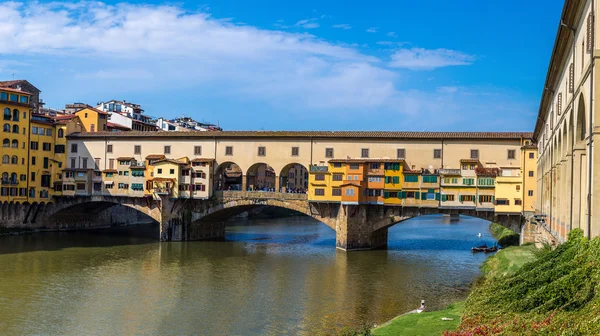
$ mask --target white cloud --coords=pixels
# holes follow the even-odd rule
[[[376,33],[378,31],[379,27],[371,27],[367,29],[366,32],[371,33]]]
[[[437,92],[441,93],[450,94],[455,93],[460,89],[456,86],[441,86],[436,89]]]
[[[397,38],[397,34],[394,32],[388,32],[386,35],[386,36],[395,38],[396,36]]]
[[[413,48],[411,49],[401,49],[396,51],[391,57],[391,61],[389,65],[396,68],[405,68],[415,70],[430,70],[443,67],[465,65],[470,65],[475,60],[475,56],[463,53],[458,51],[445,49],[433,49]]]
[[[334,28],[348,30],[352,28],[350,24],[336,24],[332,26]]]
[[[431,90],[411,90],[401,86],[411,81],[394,68],[431,69],[444,66],[470,64],[475,57],[451,50],[402,49],[395,51],[389,63],[360,51],[359,46],[336,44],[307,33],[294,33],[242,25],[234,20],[218,20],[205,11],[189,12],[177,6],[138,5],[126,4],[109,5],[99,2],[17,4],[5,2],[0,4],[0,60],[0,68],[16,65],[12,62],[24,59],[38,60],[37,75],[51,77],[52,86],[42,90],[49,96],[44,98],[52,103],[52,92],[69,92],[68,97],[93,97],[92,102],[105,96],[135,92],[152,95],[167,89],[192,91],[228,101],[255,102],[306,118],[322,118],[332,114],[338,116],[359,115],[387,118],[402,118],[402,123],[372,126],[403,129],[421,122],[434,120],[447,129],[449,118],[467,118],[464,111],[484,110],[502,113],[501,109],[518,110],[522,105],[495,102],[485,109],[490,97],[464,94],[462,88],[453,94],[431,85]],[[306,19],[296,23],[299,27],[317,23],[316,19]]]
[[[298,21],[295,25],[295,26],[304,28],[309,29],[317,28],[320,26],[318,22],[316,22],[317,20],[317,18],[312,18],[310,19],[306,19]]]

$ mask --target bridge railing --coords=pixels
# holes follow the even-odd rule
[[[214,196],[218,198],[241,199],[276,199],[299,200],[307,200],[308,196],[307,194],[297,193],[284,193],[278,192],[256,191],[215,191]]]

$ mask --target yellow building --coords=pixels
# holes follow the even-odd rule
[[[29,120],[32,108],[30,100],[30,94],[19,90],[7,88],[0,88],[0,109],[4,115],[3,130],[2,163],[0,167],[1,182],[0,199],[3,202],[24,202],[28,201],[29,190],[28,175],[28,150]]]
[[[341,163],[334,164],[330,163],[331,164],[318,166],[316,165],[310,166],[309,173],[309,180],[308,197],[309,201],[318,202],[320,201],[325,202],[341,202],[341,186],[343,182],[345,174],[345,166]],[[336,181],[333,181],[333,174],[335,177]]]
[[[403,177],[404,161],[399,159],[398,162],[388,162],[384,163],[384,191],[383,189],[384,204],[389,205],[402,205],[402,193],[403,183],[404,175]]]
[[[496,178],[495,197],[495,211],[499,213],[518,213],[522,212],[523,206],[523,193],[522,189],[523,179],[521,175],[521,167],[501,167],[501,175]]]
[[[176,160],[168,159],[164,159],[153,163],[154,169],[153,177],[151,178],[152,190],[156,195],[166,195],[172,198],[179,198],[179,181],[181,181],[181,174],[183,166],[186,166],[188,163]]]
[[[35,114],[31,116],[29,140],[29,202],[46,202],[50,201],[53,194],[54,186],[53,182],[62,180],[62,178],[58,179],[56,175],[52,175],[53,170],[62,168],[62,162],[54,162],[55,140],[55,122],[49,117]]]
[[[522,156],[521,160],[523,168],[523,211],[533,213],[535,212],[535,205],[537,193],[537,175],[537,152],[538,154],[537,146],[533,145],[527,140],[521,151]]]
[[[107,121],[108,113],[97,109],[90,106],[75,113],[81,122],[85,132],[90,132],[107,131]]]

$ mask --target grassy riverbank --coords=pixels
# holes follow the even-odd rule
[[[535,251],[534,260],[518,268],[518,264],[527,260],[515,250],[532,247],[509,248],[487,262],[484,267],[485,277],[476,285],[466,301],[464,313],[458,330],[446,333],[450,336],[475,335],[600,335],[600,237],[590,241],[583,237],[583,231],[576,229],[569,234],[569,240],[554,250],[547,249]],[[519,261],[502,262],[502,253],[512,251]]]
[[[409,336],[434,335],[439,335],[444,332],[450,332],[456,330],[459,326],[463,314],[466,308],[465,302],[458,302],[442,310],[417,314],[410,314],[402,315],[379,327],[372,330],[372,335],[378,336],[397,335]],[[477,282],[483,285],[486,279],[490,278],[503,277],[514,273],[521,267],[529,262],[535,260],[535,248],[532,244],[523,246],[515,246],[504,249],[500,251],[494,256],[489,258],[482,266],[483,277]],[[443,321],[442,317],[452,318],[452,321]]]
[[[520,235],[509,229],[499,224],[495,223],[490,223],[489,229],[492,233],[493,237],[497,240],[499,245],[503,247],[518,246],[520,242]]]
[[[372,330],[372,335],[377,336],[407,335],[416,336],[422,336],[439,335],[442,331],[454,330],[458,327],[464,308],[464,302],[457,302],[442,310],[429,312],[425,312],[418,314],[408,314],[399,316],[392,320],[388,323]],[[443,317],[453,319],[450,321],[442,321]]]

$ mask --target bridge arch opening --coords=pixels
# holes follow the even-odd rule
[[[217,168],[215,174],[215,190],[235,190],[239,191],[242,190],[243,176],[243,172],[239,165],[233,162],[222,162]]]
[[[281,192],[304,193],[308,190],[308,169],[304,165],[297,163],[290,163],[283,167],[279,175],[280,181],[280,186]]]
[[[265,163],[256,163],[249,167],[246,173],[246,189],[249,191],[278,191],[277,181],[278,183],[278,178],[274,169],[269,165]]]

